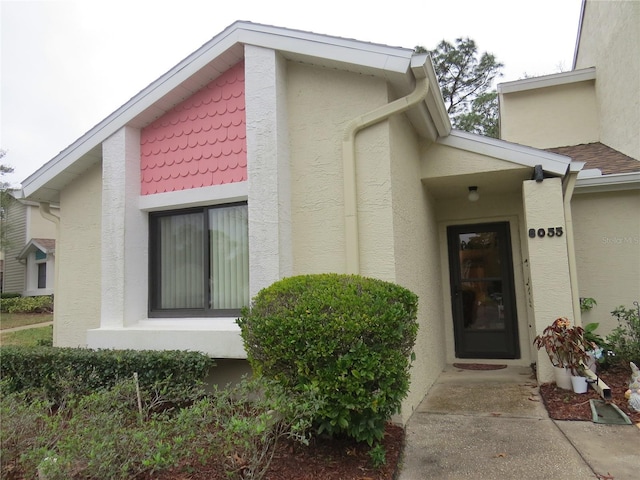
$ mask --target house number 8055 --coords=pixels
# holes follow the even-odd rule
[[[528,234],[530,238],[535,238],[536,236],[542,238],[546,236],[549,237],[559,237],[563,235],[563,227],[550,227],[546,229],[544,228],[539,228],[537,229],[533,228],[529,229]]]

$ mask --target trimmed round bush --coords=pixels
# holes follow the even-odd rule
[[[315,420],[320,433],[345,434],[359,441],[367,441],[370,445],[383,437],[385,423],[400,407],[408,392],[411,356],[417,333],[417,296],[408,290],[393,283],[354,275],[318,274],[286,278],[260,291],[238,319],[249,361],[256,373],[275,380],[287,388],[301,392],[316,389],[326,400]]]

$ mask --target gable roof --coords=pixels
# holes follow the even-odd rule
[[[583,144],[571,146],[557,147],[547,149],[547,151],[571,157],[572,161],[586,162],[585,169],[599,169],[603,175],[627,173],[640,172],[640,161],[634,159],[606,145],[596,141],[595,143]]]
[[[101,143],[126,125],[141,129],[202,88],[208,83],[244,58],[244,45],[254,45],[276,50],[286,59],[294,61],[384,78],[399,97],[410,93],[416,82],[412,68],[413,50],[252,23],[239,21],[231,25],[144,89],[22,182],[25,197],[35,201],[58,202],[60,190],[102,159]],[[426,61],[426,74],[431,87],[424,102],[407,114],[419,134],[434,140],[439,136],[448,134],[451,128],[431,62]]]
[[[438,143],[456,148],[489,156],[516,164],[533,168],[537,165],[541,165],[544,171],[556,176],[564,176],[570,167],[571,159],[560,152],[549,152],[539,149],[498,139],[483,136],[458,130],[452,130],[449,136],[438,139]],[[574,166],[579,170],[583,166],[578,164]]]
[[[23,248],[20,252],[16,258],[18,259],[22,259],[26,258],[31,251],[37,249],[41,251],[46,254],[50,254],[55,253],[55,246],[56,242],[55,239],[36,238],[32,238]]]

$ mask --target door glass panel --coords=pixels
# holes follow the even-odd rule
[[[503,298],[503,283],[501,269],[499,235],[495,232],[468,233],[458,234],[458,246],[460,270],[463,324],[465,330],[504,330],[505,324]]]

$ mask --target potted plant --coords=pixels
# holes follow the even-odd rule
[[[539,350],[544,347],[551,362],[556,369],[556,384],[561,388],[572,389],[570,375],[581,377],[584,372],[584,366],[588,359],[587,351],[591,348],[584,336],[584,329],[579,326],[571,326],[571,322],[566,317],[556,318],[552,324],[544,329],[543,333],[535,338],[533,344]]]
[[[596,365],[604,356],[604,352],[608,348],[605,340],[598,334],[594,332],[598,327],[600,323],[589,323],[584,326],[584,339],[588,347],[587,353],[589,358],[587,364],[588,367],[596,374]]]

